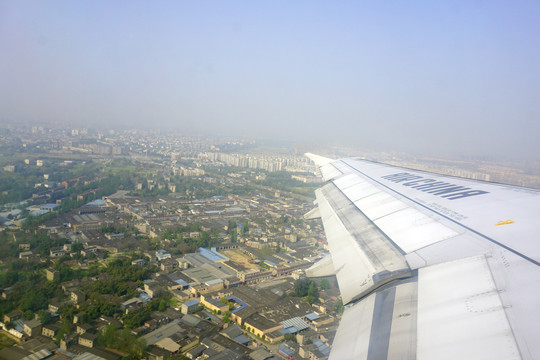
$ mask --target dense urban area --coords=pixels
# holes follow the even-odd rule
[[[304,271],[328,253],[321,221],[304,216],[313,209],[314,191],[322,183],[313,164],[298,149],[273,147],[248,140],[189,137],[173,132],[164,133],[138,130],[107,131],[32,126],[0,129],[0,359],[18,360],[63,359],[91,360],[142,359],[327,359],[343,308],[335,278],[307,279]],[[502,164],[397,157],[390,154],[371,154],[367,157],[398,165],[476,179],[540,187],[535,169],[521,170]]]

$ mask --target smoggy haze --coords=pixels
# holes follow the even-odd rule
[[[0,123],[19,121],[57,121],[75,126],[162,127],[202,133],[314,140],[326,143],[422,153],[507,156],[526,159],[539,159],[537,140],[540,136],[540,3],[533,1],[505,2],[501,1],[419,2],[378,2],[362,4],[358,2],[272,1],[164,1],[160,2],[128,1],[4,1],[0,5]]]

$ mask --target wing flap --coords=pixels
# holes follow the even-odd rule
[[[367,219],[334,184],[330,183],[316,191],[317,199],[336,273],[337,278],[344,303],[350,302],[361,297],[379,286],[392,280],[410,275],[410,271],[404,257],[376,226]]]
[[[410,253],[424,247],[451,238],[459,233],[419,211],[413,208],[408,207],[395,212],[374,221],[376,225],[400,247],[404,252]]]
[[[364,209],[364,213],[373,221],[389,215],[403,209],[407,208],[407,205],[401,201],[397,200],[394,196],[383,192],[379,192],[367,197],[366,197],[354,202],[356,206],[360,209]]]
[[[412,207],[404,201],[398,198],[396,194],[391,194],[372,184],[355,173],[349,173],[332,180],[336,187],[368,218],[377,225],[380,230],[398,246],[400,250],[408,254],[424,247],[455,236],[459,233],[441,222]]]

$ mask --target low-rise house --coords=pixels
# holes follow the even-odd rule
[[[96,338],[97,340],[97,335],[92,333],[84,332],[86,333],[81,334],[78,341],[79,345],[84,346],[89,348],[93,348],[95,344]]]
[[[322,316],[315,313],[312,313],[308,314],[304,317],[307,322],[315,331],[319,331],[324,328],[328,327],[328,325],[332,323],[335,319],[331,316],[327,314],[322,315]]]
[[[171,293],[174,298],[180,301],[186,301],[190,299],[191,298],[191,294],[189,292],[180,290],[178,289],[169,289],[169,293]]]
[[[14,311],[4,315],[4,323],[7,323],[12,322],[22,317],[23,313],[21,310],[16,310]]]
[[[178,261],[171,258],[169,258],[162,261],[161,261],[160,265],[160,269],[163,271],[169,272],[175,270],[179,268],[179,266]]]
[[[143,267],[145,264],[145,263],[144,259],[136,259],[131,262],[132,265],[135,265]]]
[[[152,345],[147,348],[146,352],[149,360],[166,360],[173,357],[171,356],[173,355],[171,352],[157,346],[153,345]]]
[[[37,335],[41,334],[42,326],[41,322],[40,321],[36,319],[32,319],[24,322],[24,328],[23,330],[25,335],[29,337],[37,336]]]
[[[284,339],[284,335],[281,331],[277,330],[275,331],[273,331],[264,335],[264,340],[268,341],[269,343],[273,344],[280,341]]]
[[[166,259],[170,259],[172,256],[171,254],[166,251],[162,249],[163,250],[160,250],[156,251],[155,256],[156,261],[162,261]]]
[[[33,252],[29,250],[30,251],[23,251],[19,253],[19,259],[27,260],[27,261],[33,257],[34,257],[34,253]]]
[[[134,297],[125,301],[120,304],[120,308],[126,312],[127,313],[130,311],[135,310],[142,307],[145,303],[146,302],[142,299],[138,297]]]
[[[205,345],[200,344],[194,348],[186,352],[185,355],[188,359],[195,359],[199,357],[207,348]]]
[[[186,302],[182,304],[181,309],[182,314],[186,314],[195,312],[198,308],[199,310],[199,302],[197,299],[193,299],[193,300],[186,301]]]
[[[54,339],[58,333],[59,330],[61,326],[59,325],[61,324],[54,323],[50,323],[52,324],[43,325],[42,328],[42,335],[50,338]]]
[[[85,317],[86,316],[86,312],[80,312],[76,314],[75,314],[73,318],[73,322],[77,324],[77,323],[81,323]]]
[[[4,288],[1,293],[0,297],[5,300],[7,300],[9,298],[13,291],[12,287],[7,287],[9,288]]]
[[[245,322],[246,329],[253,334],[259,337],[264,339],[265,334],[271,333],[271,332],[283,329],[282,325],[272,320],[266,318],[258,314],[254,314],[246,319]]]
[[[64,350],[68,350],[68,346],[69,347],[73,344],[77,343],[78,341],[78,337],[79,335],[75,333],[74,333],[67,335],[60,339],[60,349]]]
[[[76,328],[76,333],[80,334],[81,335],[87,332],[93,328],[90,324],[78,324]]]
[[[70,299],[77,304],[80,304],[85,301],[86,298],[84,293],[82,291],[78,290],[75,290],[71,291]]]
[[[229,307],[227,303],[222,303],[219,299],[207,298],[203,297],[205,296],[201,296],[201,304],[206,307],[212,311],[220,313],[224,313],[224,312],[228,311]]]
[[[59,278],[60,272],[56,270],[50,269],[46,269],[45,272],[47,280],[50,281],[58,280]]]
[[[221,334],[236,342],[246,346],[250,345],[251,339],[246,336],[241,328],[237,325],[232,325],[221,331]]]
[[[54,314],[58,314],[59,313],[59,309],[61,308],[63,304],[60,302],[55,298],[56,299],[51,299],[48,305],[48,311]]]
[[[258,348],[249,355],[251,359],[256,360],[276,360],[278,359],[266,350],[262,348]]]
[[[165,292],[164,291],[163,287],[162,287],[156,283],[145,283],[144,285],[144,289],[147,294],[151,297],[153,298],[163,292]]]
[[[86,257],[90,256],[92,254],[97,254],[98,252],[98,248],[95,246],[90,246],[82,250],[81,251],[81,255],[85,256]]]
[[[257,310],[254,307],[250,306],[246,306],[241,308],[237,311],[233,311],[231,317],[231,319],[239,325],[243,325],[245,323],[246,319],[255,314]]]
[[[65,255],[66,253],[65,249],[62,247],[53,247],[51,248],[50,249],[50,257],[53,258],[61,257]]]
[[[51,212],[56,210],[60,207],[58,206],[60,205],[56,204],[48,203],[50,204],[45,204],[40,207],[40,211],[41,210],[48,212]]]

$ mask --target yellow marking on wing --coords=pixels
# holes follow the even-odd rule
[[[500,221],[494,225],[498,226],[503,225],[512,224],[515,222],[511,220],[507,220],[505,221]]]

